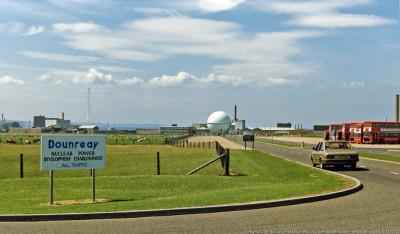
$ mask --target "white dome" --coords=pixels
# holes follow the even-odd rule
[[[231,127],[231,120],[230,118],[225,112],[221,111],[216,111],[210,115],[207,121],[207,126],[210,130],[210,132],[217,133],[226,133]]]

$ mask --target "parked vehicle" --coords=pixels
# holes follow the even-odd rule
[[[319,164],[322,169],[325,169],[327,165],[341,166],[348,165],[353,169],[356,169],[356,164],[359,160],[359,155],[354,149],[352,145],[347,141],[320,141],[317,146],[313,148],[311,155],[311,159],[313,167],[317,167],[315,166]]]

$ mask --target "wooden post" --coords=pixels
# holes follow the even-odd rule
[[[225,166],[224,164],[225,168],[224,166],[225,172],[225,176],[229,176],[230,175],[229,170],[229,166],[230,156],[229,149],[226,149],[225,156]]]
[[[160,154],[161,153],[157,152],[157,175],[160,175]]]
[[[23,154],[20,154],[20,178],[23,178]]]

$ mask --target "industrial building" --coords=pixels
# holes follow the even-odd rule
[[[61,126],[71,125],[71,121],[69,120],[65,120],[64,117],[64,113],[62,113],[62,118],[46,118],[46,117],[41,115],[37,116],[34,116],[34,124],[33,126],[37,128],[43,128],[52,126],[56,125]]]

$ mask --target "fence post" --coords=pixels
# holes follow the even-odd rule
[[[20,154],[20,178],[23,178],[23,154]]]
[[[230,175],[229,171],[229,167],[230,157],[229,149],[226,149],[225,156],[225,163],[224,167],[225,171],[225,176],[229,176]]]
[[[160,175],[160,154],[161,153],[157,152],[157,175]]]

